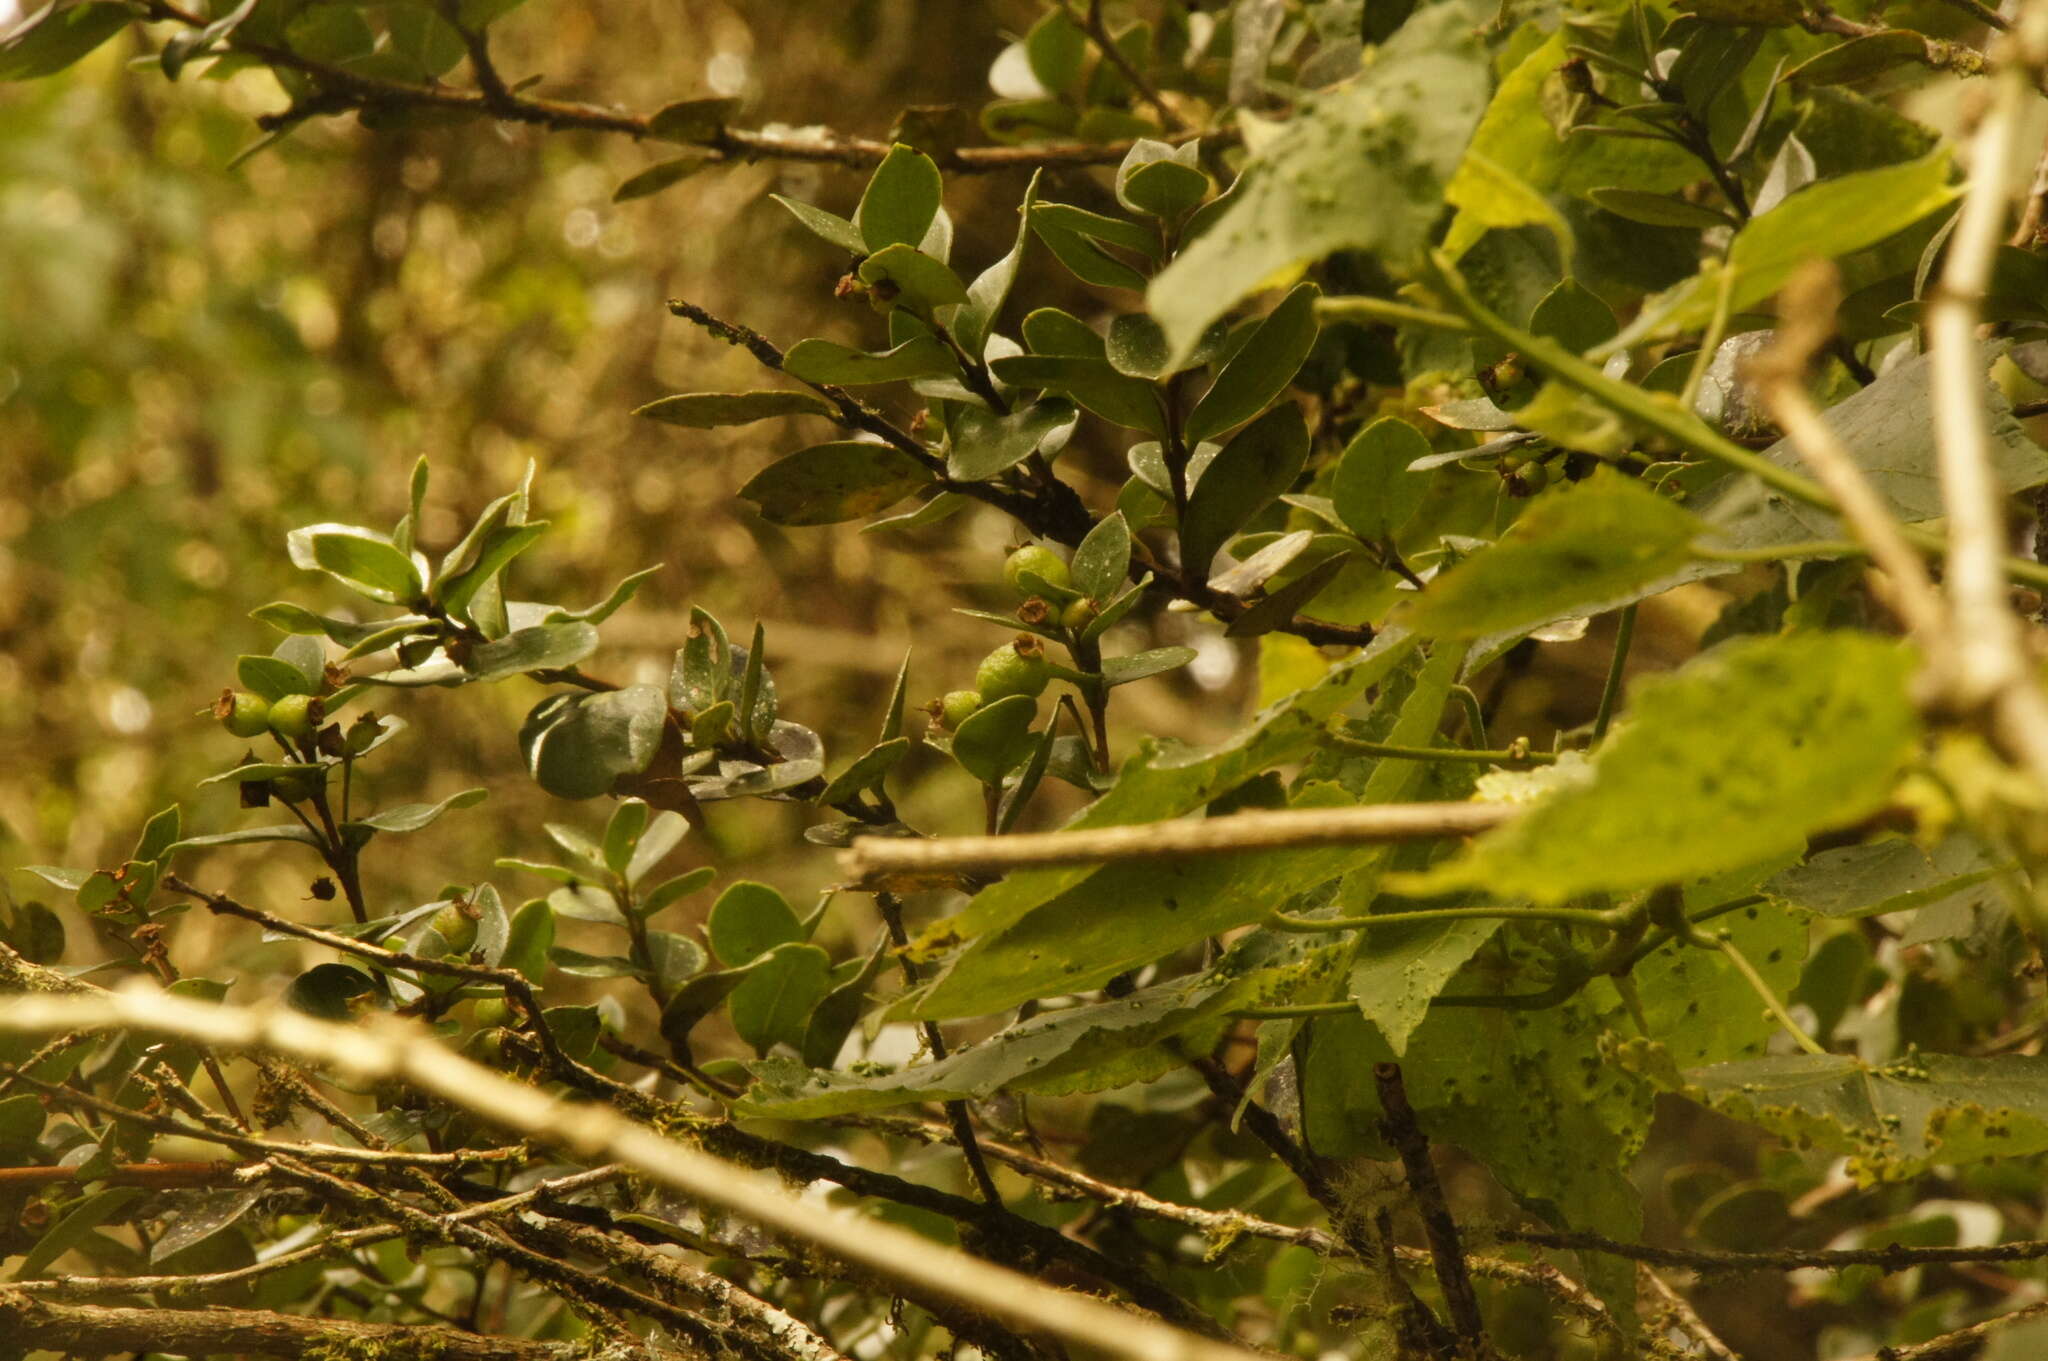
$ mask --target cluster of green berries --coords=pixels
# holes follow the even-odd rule
[[[251,692],[224,690],[213,707],[214,716],[236,737],[252,738],[271,732],[288,741],[300,741],[312,733],[325,719],[324,707],[319,697],[294,694],[270,702]]]
[[[311,741],[324,756],[360,755],[372,745],[384,728],[374,714],[362,714],[344,730],[338,724],[326,726],[325,702],[318,696],[291,693],[270,701],[255,693],[224,689],[210,711],[233,736],[252,739],[268,732],[297,749]],[[301,771],[273,777],[263,784],[269,794],[291,804],[311,798],[324,783],[325,769],[309,760]]]
[[[1043,693],[1053,674],[1042,640],[1030,634],[1022,634],[992,651],[977,666],[974,688],[949,691],[929,707],[934,718],[947,730],[955,730],[983,705],[1015,695],[1035,697]],[[1060,592],[1069,590],[1071,578],[1067,562],[1044,545],[1029,544],[1012,551],[1004,564],[1004,581],[1026,601],[1022,616],[1034,623],[1050,622],[1056,607],[1039,597],[1026,575]],[[1058,622],[1067,629],[1083,629],[1097,612],[1094,602],[1079,596],[1058,609]]]

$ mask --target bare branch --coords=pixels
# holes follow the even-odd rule
[[[356,1082],[402,1081],[487,1121],[581,1158],[614,1160],[675,1191],[724,1208],[885,1276],[962,1302],[1022,1329],[1064,1337],[1127,1361],[1246,1361],[1252,1354],[1238,1347],[1194,1335],[1100,1300],[1059,1289],[878,1221],[846,1217],[789,1193],[776,1179],[707,1154],[599,1105],[572,1105],[499,1075],[445,1050],[415,1026],[389,1019],[344,1028],[279,1008],[254,1009],[211,1005],[141,987],[89,997],[11,996],[0,1000],[0,1031],[23,1033],[124,1028],[175,1036],[221,1051],[266,1050],[317,1062]]]
[[[1218,817],[1046,833],[921,839],[860,836],[840,856],[840,868],[856,885],[901,887],[918,880],[949,882],[961,874],[1081,864],[1175,859],[1324,846],[1463,837],[1489,830],[1509,820],[1519,810],[1507,805],[1454,802],[1375,805],[1331,809],[1252,811]]]
[[[11,1286],[0,1286],[0,1336],[27,1350],[87,1356],[124,1352],[191,1355],[237,1354],[296,1358],[316,1352],[321,1354],[431,1356],[446,1361],[568,1361],[591,1354],[584,1342],[542,1342],[491,1336],[445,1327],[369,1323],[255,1310],[190,1310],[70,1305],[32,1297]],[[618,1354],[648,1359],[664,1354],[639,1345]]]

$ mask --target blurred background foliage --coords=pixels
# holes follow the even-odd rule
[[[717,167],[659,195],[614,204],[613,190],[659,155],[620,136],[559,134],[487,123],[362,129],[352,118],[318,120],[237,165],[256,115],[284,102],[267,73],[169,83],[125,72],[145,47],[126,34],[63,75],[0,91],[0,614],[0,863],[100,864],[154,809],[182,800],[190,826],[239,826],[231,786],[193,787],[232,755],[201,708],[227,683],[222,656],[271,648],[277,635],[246,612],[277,597],[337,600],[285,561],[283,534],[311,520],[387,523],[402,513],[407,471],[423,452],[437,469],[423,545],[444,545],[533,460],[537,507],[557,528],[518,570],[554,599],[596,599],[622,574],[658,562],[664,569],[609,627],[594,670],[623,681],[663,677],[695,603],[743,634],[762,618],[789,709],[825,735],[837,760],[873,729],[902,655],[914,641],[913,703],[963,683],[996,636],[948,606],[1006,607],[996,570],[1014,529],[991,511],[886,536],[772,527],[733,494],[753,471],[800,440],[777,426],[690,432],[633,418],[632,407],[670,391],[761,386],[754,361],[668,316],[663,300],[680,295],[787,343],[806,333],[859,341],[874,327],[865,304],[831,298],[843,262],[766,200],[773,191],[849,212],[865,175],[799,163]],[[740,96],[743,120],[883,135],[905,105],[977,102],[1004,37],[1028,27],[1037,6],[940,0],[732,5],[696,0],[657,7],[556,4],[493,27],[505,70],[544,73],[565,96],[644,110],[695,96]],[[488,782],[491,803],[420,837],[417,856],[381,865],[383,892],[418,902],[446,881],[483,879],[510,826],[578,816],[523,778],[511,734],[537,692],[518,686],[463,697],[412,691],[389,707],[418,725],[372,795],[391,802]],[[1197,738],[1225,731],[1249,684],[1249,660],[1216,638],[1193,671],[1119,692],[1125,722]],[[690,847],[803,894],[830,876],[830,854],[800,841],[800,808],[726,805]],[[1008,248],[1023,177],[1003,174],[949,184],[964,259],[989,259]],[[255,900],[287,902],[304,894],[309,867],[245,851],[224,853]],[[972,830],[939,783],[918,791],[905,812],[932,829]],[[1182,639],[1184,616],[1162,615],[1135,627],[1157,639]]]

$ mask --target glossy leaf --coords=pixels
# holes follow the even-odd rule
[[[1318,332],[1314,309],[1320,290],[1313,284],[1304,283],[1291,290],[1276,308],[1257,325],[1188,416],[1184,436],[1192,446],[1256,417],[1285,390],[1313,346]]]
[[[1647,888],[1753,864],[1798,847],[1815,831],[1851,823],[1882,806],[1918,744],[1919,718],[1908,691],[1915,659],[1891,641],[1841,632],[1738,639],[1665,676],[1637,683],[1622,725],[1594,756],[1590,780],[1556,790],[1507,825],[1480,838],[1461,857],[1408,881],[1403,892],[1431,893],[1468,887],[1552,904],[1589,892]]]
[[[1704,529],[1698,519],[1669,499],[1620,474],[1603,472],[1587,482],[1560,489],[1534,501],[1500,541],[1436,577],[1403,617],[1409,626],[1428,636],[1480,638],[1573,616],[1592,615],[1639,597],[1688,562],[1691,543]]]
[[[1415,512],[1429,487],[1427,476],[1409,471],[1411,463],[1430,454],[1428,441],[1409,423],[1394,417],[1384,417],[1367,425],[1348,443],[1340,458],[1330,491],[1335,510],[1345,526],[1371,544],[1390,538]]]
[[[930,158],[916,149],[899,144],[893,147],[871,177],[852,220],[867,252],[879,252],[896,243],[916,247],[921,243],[939,211],[942,191],[939,172]]]
[[[1212,461],[1190,495],[1186,517],[1180,531],[1181,560],[1187,569],[1205,577],[1216,553],[1251,517],[1293,486],[1306,461],[1310,437],[1300,409],[1291,403],[1276,407],[1230,440]]]
[[[739,490],[741,496],[757,504],[765,520],[784,525],[830,524],[863,517],[882,511],[932,480],[930,472],[912,456],[885,444],[844,441],[813,446],[781,459],[754,476]]]
[[[813,393],[792,391],[765,390],[741,393],[690,393],[664,397],[635,409],[635,415],[698,430],[745,424],[765,419],[797,415],[835,416],[837,409]]]

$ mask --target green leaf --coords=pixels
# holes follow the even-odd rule
[[[1724,1063],[1681,1071],[1668,1053],[1640,1039],[1617,1046],[1617,1060],[1657,1086],[1726,1116],[1771,1131],[1801,1147],[1848,1156],[1848,1173],[1860,1183],[1912,1178],[1941,1165],[1963,1166],[1987,1160],[2022,1158],[2048,1149],[2048,1057],[2013,1055],[1982,1058],[1916,1052],[1889,1065],[1875,1066],[1847,1056],[1799,1054]]]
[[[746,424],[765,419],[801,415],[836,416],[836,408],[811,392],[761,390],[741,393],[696,393],[671,395],[636,408],[632,414],[688,428],[705,429]]]
[[[645,896],[640,903],[640,915],[644,918],[651,917],[679,900],[704,888],[716,877],[716,870],[708,866],[703,866],[664,882]]]
[[[1774,1019],[1760,1006],[1753,986],[1725,953],[1671,941],[1638,963],[1630,973],[1642,1000],[1648,1036],[1665,1046],[1685,1066],[1762,1056],[1767,1043],[1780,1032]],[[1776,904],[1763,904],[1715,917],[1707,930],[1725,932],[1779,998],[1787,996],[1799,983],[1807,947],[1808,923],[1803,914]]]
[[[1142,314],[1134,313],[1117,316],[1111,325],[1105,348],[1105,357],[1113,369],[1126,376],[1151,381],[1167,375],[1171,357],[1164,334],[1156,322]]]
[[[1121,587],[1127,576],[1131,555],[1131,533],[1121,512],[1113,512],[1095,525],[1076,548],[1070,566],[1071,581],[1075,589],[1094,599],[1107,599]]]
[[[643,799],[630,798],[621,801],[607,821],[602,844],[603,863],[612,873],[623,877],[649,821],[650,807]]]
[[[653,816],[639,835],[621,873],[629,884],[636,884],[643,879],[673,851],[690,829],[688,820],[674,810],[663,810]]]
[[[1918,745],[1919,720],[1908,690],[1915,658],[1890,640],[1844,632],[1736,639],[1666,676],[1637,683],[1626,719],[1595,755],[1588,780],[1555,791],[1513,821],[1479,839],[1458,859],[1405,881],[1398,891],[1423,895],[1474,886],[1500,897],[1558,903],[1588,892],[1644,889],[1753,864],[1797,848],[1815,831],[1852,823],[1882,807]]]
[[[779,1042],[801,1050],[812,1012],[832,989],[830,956],[818,946],[789,942],[762,956],[729,998],[728,1010],[735,1032],[762,1057]]]
[[[1470,557],[1434,580],[1402,617],[1408,625],[1426,636],[1476,638],[1518,630],[1567,617],[1595,614],[1640,597],[1689,561],[1691,543],[1703,527],[1695,516],[1635,480],[1603,468],[1589,481],[1564,487],[1535,500],[1497,544]]]
[[[1115,687],[1164,673],[1186,665],[1195,659],[1196,650],[1183,646],[1168,646],[1126,656],[1103,659],[1101,671],[1106,686]]]
[[[529,773],[548,792],[564,799],[588,799],[609,792],[617,778],[647,769],[659,747],[668,712],[664,691],[655,685],[635,685],[616,691],[568,697],[536,725],[533,714],[519,736]],[[544,701],[535,714],[553,701]]]
[[[1665,141],[1626,140],[1597,136],[1559,136],[1549,116],[1558,69],[1569,61],[1573,34],[1561,28],[1532,50],[1504,77],[1471,139],[1470,148],[1444,193],[1448,202],[1459,210],[1443,247],[1454,257],[1461,255],[1489,229],[1544,223],[1555,213],[1545,197],[1555,192],[1586,197],[1596,188],[1624,183],[1636,191],[1658,193],[1678,190],[1700,177],[1700,166],[1683,148]]]
[[[595,652],[599,638],[595,626],[580,622],[535,625],[516,630],[505,637],[473,647],[462,664],[468,679],[483,683],[531,671],[572,666]]]
[[[1012,695],[983,706],[962,723],[953,738],[952,755],[971,774],[985,785],[999,785],[1003,777],[1029,759],[1032,750],[1031,727],[1037,715],[1036,701],[1027,695]]]
[[[46,1121],[46,1111],[39,1096],[32,1092],[0,1099],[0,1151],[11,1159],[19,1159],[32,1152]]]
[[[1783,78],[1786,83],[1798,88],[1856,83],[1912,63],[1930,63],[1930,43],[1920,33],[1894,28],[1867,33],[1819,52],[1787,71]]]
[[[1314,308],[1321,291],[1311,282],[1297,285],[1245,340],[1188,417],[1184,437],[1191,446],[1233,428],[1258,415],[1285,390],[1313,346],[1318,332]]]
[[[1216,552],[1256,514],[1293,485],[1305,465],[1310,439],[1300,408],[1290,403],[1273,408],[1230,440],[1208,466],[1190,494],[1186,516],[1179,533],[1183,568],[1205,578]]]
[[[860,791],[876,786],[901,760],[909,751],[911,743],[909,737],[899,736],[880,743],[859,756],[828,785],[817,801],[822,806],[829,807],[848,800]]]
[[[824,385],[861,386],[926,378],[951,378],[959,376],[954,357],[944,344],[931,334],[919,334],[884,352],[868,353],[817,338],[800,341],[784,355],[784,371],[801,380]]]
[[[488,796],[488,789],[475,787],[451,795],[437,803],[413,803],[395,806],[360,820],[356,825],[369,827],[381,832],[399,833],[415,831],[426,827],[447,812],[469,807],[481,802]]]
[[[1629,188],[1607,187],[1592,189],[1587,195],[1595,204],[1628,221],[1648,226],[1685,228],[1700,230],[1737,225],[1726,212],[1690,201],[1673,194],[1657,194]]]
[[[76,63],[134,20],[137,13],[130,4],[89,0],[85,3],[38,4],[32,0],[33,16],[9,27],[5,40],[0,42],[0,81],[24,81],[54,74]]]
[[[1021,462],[1061,431],[1071,429],[1079,415],[1073,403],[1057,397],[1042,399],[1002,415],[978,407],[962,406],[951,421],[951,445],[947,457],[949,477],[962,481],[979,481],[989,479]]]
[[[889,445],[855,441],[842,441],[813,446],[774,462],[747,482],[738,493],[758,506],[764,519],[782,525],[807,525],[836,523],[879,513],[932,480],[932,475],[917,459]]]
[[[521,525],[505,525],[491,532],[479,546],[475,564],[455,576],[437,583],[434,594],[441,607],[452,614],[467,616],[471,603],[482,589],[493,581],[508,565],[542,536],[549,527],[549,521],[536,521]]]
[[[1881,242],[1951,203],[1962,190],[1950,184],[1951,158],[1943,148],[1911,162],[1825,179],[1791,195],[1776,207],[1750,220],[1732,239],[1725,266],[1705,270],[1646,303],[1640,316],[1607,348],[1620,349],[1654,338],[1679,334],[1709,325],[1719,306],[1736,313],[1750,310],[1776,292],[1799,265],[1812,258],[1840,258]],[[1724,282],[1724,271],[1733,271],[1733,280]]]
[[[418,598],[423,590],[420,572],[412,559],[400,551],[385,537],[362,527],[334,524],[319,524],[294,530],[286,537],[290,560],[301,569],[323,571],[365,596],[383,603],[405,605]]]
[[[555,918],[620,926],[627,925],[627,920],[612,893],[588,884],[571,884],[551,891],[546,901]]]
[[[717,620],[702,608],[692,607],[685,645],[675,655],[669,686],[669,700],[675,708],[694,713],[710,708],[725,699],[734,678],[728,637]]]
[[[897,244],[877,251],[862,262],[858,272],[859,278],[871,287],[886,285],[894,288],[898,295],[894,300],[925,317],[931,316],[938,308],[965,303],[968,299],[966,287],[947,265],[907,244]]]
[[[846,219],[814,206],[773,193],[771,198],[795,217],[799,223],[817,237],[854,255],[865,255],[868,249],[858,228]]]
[[[1606,303],[1574,279],[1567,278],[1559,283],[1544,296],[1532,313],[1528,327],[1532,333],[1553,340],[1575,353],[1583,353],[1611,339],[1618,329],[1616,318]]]
[[[1887,368],[1877,381],[1825,411],[1823,415],[1895,517],[1910,524],[1943,516],[1935,440],[1929,356],[1914,354]],[[1715,542],[1738,548],[1762,547],[1805,540],[1844,538],[1846,532],[1835,516],[1768,491],[1750,477],[1727,478],[1697,499],[1698,512],[1715,527]],[[2048,453],[2027,436],[2000,390],[1987,381],[1982,388],[1991,464],[1999,485],[2010,493],[2048,483]],[[1803,459],[1789,439],[1763,450],[1762,458],[1782,468],[1803,469]]]
[[[714,903],[705,928],[713,954],[728,968],[741,968],[780,945],[804,940],[807,933],[785,897],[769,885],[750,881],[737,881],[728,886]]]
[[[611,201],[616,204],[651,196],[678,184],[708,166],[718,163],[718,158],[707,153],[692,153],[661,161],[628,177],[614,189]]]
[[[1020,208],[1017,233],[1011,250],[977,277],[968,287],[968,301],[953,318],[952,331],[963,352],[977,360],[985,356],[989,339],[1011,292],[1024,257],[1030,233],[1029,220],[1043,172],[1035,169]]]
[[[889,956],[889,939],[885,931],[878,936],[875,945],[853,976],[837,984],[813,1010],[809,1018],[801,1050],[804,1063],[810,1067],[830,1069],[867,1006],[867,992]]]
[[[1093,232],[1121,235],[1119,228],[1129,228],[1136,224],[1124,224],[1062,205],[1040,203],[1034,207],[1029,218],[1031,229],[1055,256],[1077,279],[1094,286],[1142,291],[1147,287],[1146,276],[1126,262],[1104,251]],[[1082,230],[1084,223],[1093,230]]]
[[[999,358],[989,366],[997,379],[1007,386],[1039,390],[1068,396],[1088,411],[1116,424],[1164,436],[1166,420],[1153,384],[1120,374],[1106,361],[1082,357],[1032,354]]]
[[[1177,354],[1192,351],[1208,325],[1244,296],[1337,251],[1363,249],[1397,266],[1420,253],[1441,210],[1444,190],[1486,105],[1489,75],[1484,52],[1473,36],[1473,17],[1463,5],[1449,4],[1426,8],[1403,26],[1359,76],[1327,93],[1310,98],[1256,150],[1216,219],[1153,280],[1147,292],[1148,309],[1164,328]]]
[[[1764,885],[1764,892],[1775,898],[1827,917],[1855,919],[1918,910],[1913,935],[1922,937],[1921,924],[1935,913],[1952,913],[1968,919],[1976,905],[2000,902],[1995,880],[2013,867],[1988,854],[1968,836],[1954,835],[1926,849],[1904,837],[1887,837],[1859,845],[1832,848],[1815,854],[1806,863],[1778,873]]]
[[[1156,740],[1145,743],[1121,768],[1115,787],[1065,824],[1068,829],[1134,824],[1182,816],[1204,806],[1266,770],[1308,754],[1323,723],[1373,685],[1379,684],[1416,649],[1414,636],[1394,628],[1354,656],[1328,669],[1315,685],[1273,703],[1224,744],[1204,750]],[[912,947],[918,958],[928,958],[939,949],[1000,931],[1081,885],[1111,871],[1097,865],[1014,872],[1001,883],[979,893],[963,912],[936,922]],[[970,1003],[960,1015],[984,1014]]]
[[[367,974],[352,966],[331,962],[317,965],[294,978],[284,993],[285,1005],[321,1020],[345,1024],[355,1021],[353,999],[374,992],[375,984]]]
[[[1179,149],[1161,142],[1140,138],[1117,170],[1116,192],[1119,202],[1130,211],[1144,213],[1170,223],[1178,221],[1200,204],[1214,186],[1196,162],[1200,146],[1191,141]]]
[[[1096,331],[1078,318],[1057,308],[1046,307],[1034,310],[1025,317],[1021,327],[1027,349],[1032,355],[1069,357],[1107,361],[1106,342]]]
[[[704,141],[715,137],[738,111],[741,101],[730,97],[710,97],[673,102],[660,109],[648,119],[647,135],[662,140],[687,143]]]
[[[600,624],[633,598],[642,584],[663,569],[659,564],[631,574],[621,580],[603,601],[586,609],[573,611],[558,608],[550,611],[542,622],[549,623],[581,621],[593,625]]]
[[[1415,922],[1367,929],[1367,945],[1360,950],[1347,978],[1347,994],[1367,1021],[1372,1023],[1396,1058],[1404,1056],[1409,1039],[1428,1014],[1430,1003],[1501,926],[1497,920],[1454,920],[1441,922]]]
[[[1198,1037],[1187,1048],[1206,1052],[1234,1008],[1255,1006],[1287,996],[1305,973],[1329,970],[1342,962],[1332,951],[1273,933],[1255,933],[1237,943],[1215,968],[1118,999],[1037,1015],[941,1060],[873,1075],[820,1073],[782,1061],[752,1065],[756,1080],[737,1107],[742,1114],[784,1119],[819,1119],[923,1101],[987,1099],[1005,1090],[1057,1093],[1100,1090],[1152,1078],[1186,1064],[1185,1051],[1163,1043],[1193,1029]]]
[[[22,1281],[38,1279],[60,1258],[75,1247],[93,1231],[128,1209],[148,1194],[143,1188],[119,1187],[92,1192],[78,1199],[28,1250],[13,1279]]]
[[[309,695],[318,693],[319,686],[309,685],[299,668],[286,661],[274,657],[250,655],[239,657],[236,664],[237,680],[241,686],[268,701],[274,701],[286,695]]]
[[[283,841],[318,847],[322,844],[321,839],[307,827],[295,823],[243,829],[235,831],[184,838],[166,850],[166,855],[181,851],[221,846]]]
[[[853,220],[866,252],[878,252],[895,243],[918,247],[939,211],[942,194],[941,176],[931,158],[909,146],[895,145],[877,168],[864,191]]]
[[[1371,544],[1389,539],[1416,511],[1429,487],[1428,476],[1408,470],[1413,462],[1430,454],[1428,440],[1413,426],[1398,417],[1383,417],[1362,428],[1342,452],[1333,480],[1331,493],[1335,509],[1343,524]]]
[[[555,933],[553,909],[546,900],[536,899],[527,902],[512,915],[505,949],[499,961],[499,966],[516,970],[532,983],[543,982]]]
[[[351,647],[367,639],[387,633],[395,626],[406,624],[421,625],[429,622],[423,617],[408,617],[401,619],[381,619],[369,624],[360,624],[317,614],[290,602],[273,602],[250,612],[251,618],[293,635],[323,635],[345,647]]]

